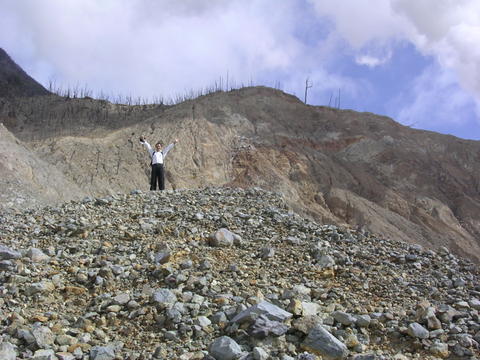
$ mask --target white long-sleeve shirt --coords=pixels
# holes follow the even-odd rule
[[[160,152],[156,152],[147,141],[143,141],[143,143],[146,147],[149,153],[152,160],[152,165],[157,164],[163,164],[165,158],[168,152],[172,149],[175,144],[174,143],[170,144],[161,151]]]

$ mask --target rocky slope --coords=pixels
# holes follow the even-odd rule
[[[13,192],[11,187],[1,187],[2,198],[11,198],[15,195],[45,203],[69,200],[73,195],[80,199],[84,194],[99,196],[129,191],[134,188],[148,189],[149,160],[145,150],[138,142],[138,136],[145,135],[150,142],[181,140],[167,158],[167,173],[168,187],[174,189],[227,185],[247,188],[254,186],[283,193],[296,211],[319,222],[363,228],[386,237],[435,249],[445,246],[455,253],[480,261],[480,179],[480,143],[405,127],[388,118],[366,113],[305,105],[297,98],[269,88],[255,87],[226,92],[217,92],[172,106],[158,105],[120,105],[92,99],[51,96],[0,98],[0,121],[32,154],[24,152],[25,158],[39,158],[61,173],[52,177],[65,183],[74,183],[79,191],[66,191],[66,186],[55,182],[49,192],[55,196],[46,198],[40,190],[22,194],[24,190]],[[17,177],[15,160],[9,159],[14,162],[4,166],[6,177]],[[43,184],[31,185],[20,189],[41,189]],[[8,203],[21,207],[31,203],[14,201]],[[37,172],[33,167],[28,172]]]
[[[280,195],[257,189],[206,188],[195,190],[118,194],[101,198],[89,198],[39,210],[9,211],[0,215],[0,358],[5,359],[279,359],[405,359],[478,358],[480,293],[478,268],[468,261],[456,257],[443,247],[437,252],[414,245],[374,236],[368,233],[315,223],[292,213]]]
[[[307,106],[292,96],[268,88],[247,88],[227,93],[216,93],[170,107],[128,107],[96,102],[90,99],[50,100],[51,105],[37,111],[43,100],[17,101],[16,117],[4,119],[16,136],[33,148],[36,154],[53,165],[85,192],[92,195],[109,194],[134,188],[148,189],[148,158],[144,149],[138,142],[138,136],[143,133],[151,141],[180,139],[178,146],[169,154],[167,178],[170,188],[197,188],[210,185],[224,185],[245,187],[256,186],[284,193],[295,210],[323,222],[363,227],[383,236],[433,248],[445,246],[458,254],[478,260],[480,256],[480,223],[477,215],[480,211],[480,143],[404,127],[387,118],[365,113]]]

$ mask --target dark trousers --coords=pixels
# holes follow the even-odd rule
[[[163,164],[153,164],[151,168],[151,183],[150,190],[156,190],[157,188],[157,182],[158,184],[159,190],[164,190],[165,188],[164,175],[164,168]]]

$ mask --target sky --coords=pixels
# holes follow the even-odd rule
[[[161,98],[167,101],[220,84],[231,87],[261,85],[279,88],[304,100],[305,88],[308,83],[307,102],[312,105],[322,105],[386,115],[405,125],[452,135],[466,139],[480,140],[480,1],[476,0],[40,0],[0,0],[0,46],[32,77],[48,88],[51,83],[57,90],[78,87],[91,91],[93,96],[107,95],[111,97],[130,96],[148,101]]]

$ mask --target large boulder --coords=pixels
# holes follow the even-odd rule
[[[16,349],[14,345],[8,342],[2,342],[4,343],[0,343],[0,359],[5,360],[15,360],[17,357],[17,353]]]
[[[209,348],[209,354],[213,357],[218,360],[234,360],[242,354],[242,351],[239,345],[231,338],[227,336],[223,336],[216,339],[212,343]]]
[[[13,250],[3,245],[0,245],[0,260],[3,260],[16,259],[21,257],[21,253],[15,250]]]
[[[152,294],[152,300],[154,304],[162,308],[165,308],[171,306],[177,301],[177,297],[176,296],[171,290],[164,288],[157,290]]]
[[[222,228],[210,235],[209,242],[208,240],[210,246],[217,247],[230,247],[236,244],[238,245],[241,241],[241,237],[238,235],[233,233],[227,229],[226,228]]]
[[[292,317],[294,315],[267,301],[263,301],[259,303],[250,307],[236,315],[231,321],[234,323],[242,323],[248,321],[255,321],[260,315],[264,315],[270,320],[282,322]]]
[[[341,359],[345,359],[348,355],[348,350],[345,344],[340,341],[323,327],[324,326],[318,325],[311,329],[311,330],[306,338],[302,344],[302,347],[306,350],[317,355],[321,355],[323,359],[334,360]]]

